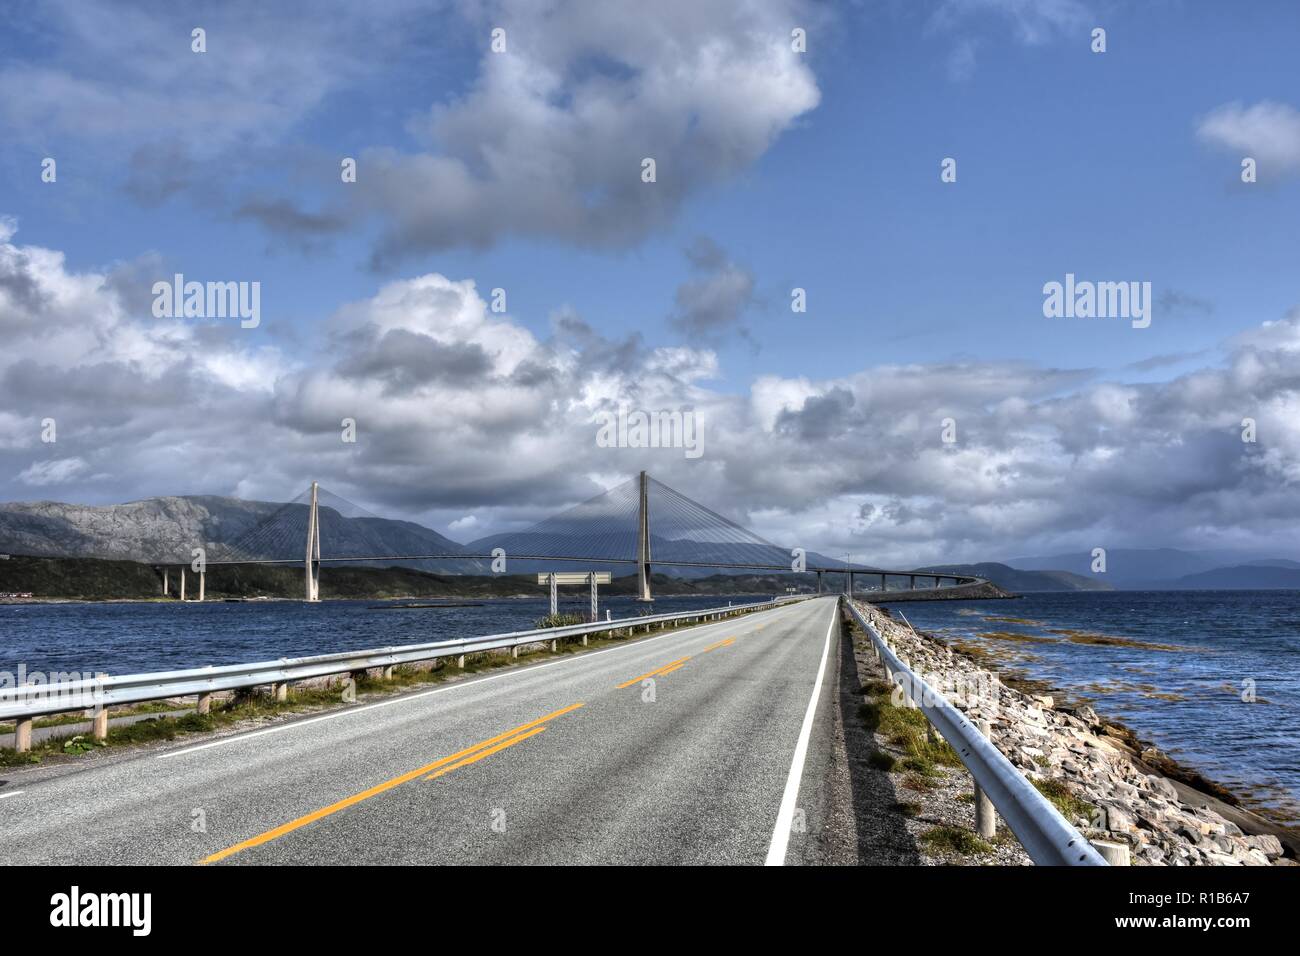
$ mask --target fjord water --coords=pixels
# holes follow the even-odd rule
[[[1300,591],[1062,592],[1031,594],[1015,601],[901,603],[889,606],[920,630],[983,647],[1029,677],[1044,680],[1074,697],[1089,700],[1102,716],[1119,720],[1183,764],[1194,767],[1285,824],[1300,825]],[[1052,630],[1111,636],[1127,642],[1104,645],[1077,642]],[[1253,680],[1257,701],[1247,704],[1241,695]]]
[[[549,599],[487,600],[476,606],[399,609],[401,604],[435,604],[449,599],[399,601],[326,601],[310,604],[295,601],[90,603],[0,605],[0,670],[15,671],[21,662],[29,673],[67,672],[127,674],[225,664],[234,664],[477,636],[529,629],[549,612]],[[614,618],[770,600],[767,596],[716,597],[712,596],[662,597],[647,610],[630,597],[600,598],[600,616],[608,609]],[[588,601],[560,600],[559,612],[585,615],[589,610]]]
[[[986,646],[1020,670],[1091,702],[1103,716],[1118,719],[1174,757],[1270,810],[1277,819],[1300,824],[1300,591],[1182,592],[1071,592],[1031,594],[1015,601],[923,602],[892,605],[920,629]],[[377,611],[375,601],[196,603],[37,604],[0,606],[0,671],[65,672],[124,674],[441,640],[529,628],[549,610],[545,598],[486,601],[481,606]],[[657,613],[727,604],[728,597],[660,597],[653,606]],[[1132,642],[1115,645],[1075,643],[1051,629],[1099,634]],[[641,613],[639,604],[626,596],[600,600],[616,619]],[[1258,703],[1243,703],[1240,694],[1245,680],[1254,680]],[[586,612],[585,599],[561,601],[561,611]],[[981,634],[1025,635],[1024,643]],[[760,598],[737,596],[737,605]],[[1142,645],[1166,645],[1177,650],[1160,650]]]

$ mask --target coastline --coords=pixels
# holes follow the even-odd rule
[[[1088,703],[1056,704],[1060,689],[1010,672],[1006,673],[985,657],[954,648],[948,641],[903,624],[885,608],[861,604],[904,657],[968,716],[992,718],[995,744],[1029,778],[1059,781],[1093,808],[1089,816],[1071,820],[1088,837],[1128,842],[1136,865],[1293,865],[1300,854],[1300,833],[1246,806],[1247,801],[1190,766],[1179,763],[1121,723],[1104,718]],[[981,687],[992,686],[992,696],[973,696],[969,689],[977,677],[986,678]]]

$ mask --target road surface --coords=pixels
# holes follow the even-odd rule
[[[840,634],[836,599],[825,598],[477,677],[231,736],[183,741],[131,755],[118,754],[45,778],[0,770],[0,857],[5,863],[232,864],[737,864],[833,862],[815,834],[833,830],[834,787],[839,699]]]

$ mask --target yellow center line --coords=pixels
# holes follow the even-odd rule
[[[659,672],[658,676],[666,676],[678,670],[684,666],[685,660]]]
[[[735,641],[735,637],[729,637],[718,642],[704,649],[702,653],[706,653],[712,650],[732,645]]]
[[[562,715],[582,707],[583,703],[579,702],[507,731],[453,754],[379,784],[359,793],[341,800],[213,854],[202,860],[202,864],[218,862],[244,850],[267,843],[307,825],[390,790],[402,784],[431,773],[448,764],[466,757]],[[518,737],[523,739],[531,733]]]
[[[541,725],[474,754],[451,765],[442,767],[426,776],[425,780],[432,780],[465,766],[476,762],[522,741],[545,730],[547,726]]]
[[[622,689],[630,686],[644,679],[659,675],[669,668],[683,664],[691,658],[688,656],[665,664],[656,669],[633,678],[618,685],[616,689]]]

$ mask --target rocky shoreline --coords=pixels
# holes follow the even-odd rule
[[[988,719],[992,727],[991,739],[1008,759],[1031,780],[1061,784],[1088,809],[1070,820],[1087,838],[1127,844],[1133,865],[1295,865],[1299,845],[1295,833],[1251,812],[1229,804],[1232,796],[1139,739],[1130,730],[1099,716],[1091,706],[1058,707],[1051,696],[1017,691],[984,664],[929,635],[920,634],[872,604],[854,603],[913,669],[972,720]]]

